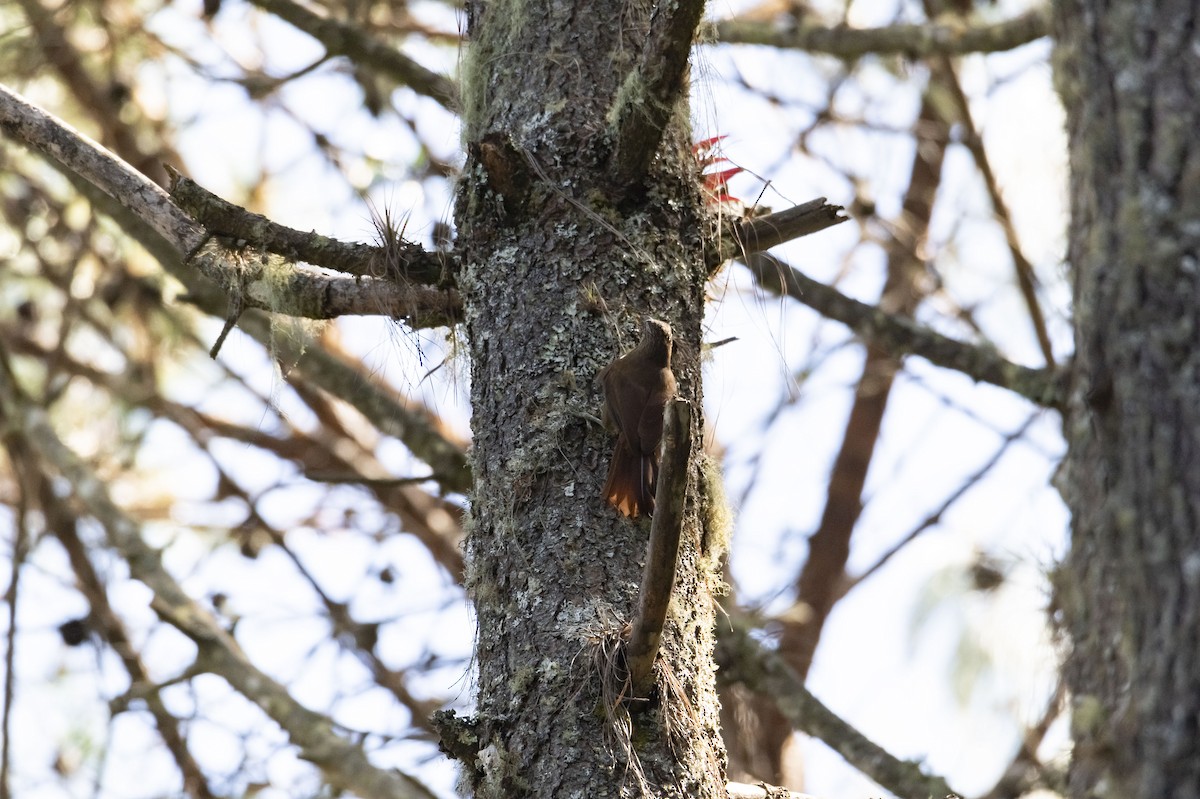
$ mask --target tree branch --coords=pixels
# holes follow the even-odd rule
[[[1055,688],[1040,719],[1033,725],[1025,730],[1022,740],[1013,758],[992,790],[983,795],[982,799],[1019,799],[1039,787],[1047,788],[1050,792],[1066,795],[1066,777],[1059,766],[1051,766],[1041,761],[1037,754],[1052,724],[1063,712],[1067,697],[1067,688],[1064,677],[1060,674]]]
[[[976,346],[957,341],[920,325],[914,321],[889,314],[873,306],[857,301],[809,277],[771,254],[755,253],[743,260],[761,286],[779,294],[784,294],[805,304],[827,317],[843,323],[863,337],[892,352],[915,354],[939,366],[959,371],[975,380],[1008,389],[1039,405],[1061,411],[1065,401],[1064,390],[1058,371],[1046,369],[1033,369],[1010,362],[988,347]]]
[[[947,88],[956,107],[959,123],[965,128],[961,140],[970,152],[983,179],[993,206],[994,215],[1002,227],[1013,262],[1018,288],[1026,304],[1036,337],[1048,367],[1056,366],[1045,318],[1037,294],[1037,280],[1033,264],[1024,253],[1012,215],[1000,189],[999,181],[992,167],[971,111],[970,104],[954,66],[947,57],[942,57],[935,62],[934,68],[944,76],[940,83]]]
[[[202,770],[188,748],[182,724],[168,709],[139,653],[134,647],[123,622],[109,601],[106,587],[88,555],[87,547],[79,535],[79,519],[52,487],[50,479],[37,464],[26,464],[25,468],[38,477],[40,503],[47,525],[66,551],[79,588],[87,600],[90,608],[88,620],[121,661],[130,678],[129,693],[137,693],[142,699],[154,722],[165,745],[179,768],[185,793],[195,799],[210,799],[214,796]]]
[[[159,551],[146,544],[136,523],[113,503],[102,481],[59,439],[44,411],[25,400],[6,368],[0,368],[0,420],[16,429],[42,462],[67,479],[77,500],[103,527],[110,542],[129,566],[131,576],[147,585],[155,594],[150,605],[160,617],[190,638],[198,646],[197,669],[218,675],[277,722],[300,751],[299,756],[315,764],[333,786],[363,796],[433,799],[433,795],[424,785],[397,770],[379,768],[370,763],[361,747],[336,734],[333,721],[298,704],[283,686],[255,667],[241,650],[236,641],[209,612],[191,599],[164,566]]]
[[[963,480],[957,488],[950,493],[936,509],[932,511],[919,523],[881,555],[877,557],[872,565],[852,577],[843,575],[836,593],[836,599],[840,600],[858,586],[875,574],[921,534],[937,525],[953,504],[983,479],[1009,450],[1009,445],[1022,437],[1042,413],[1039,409],[1033,413],[1014,431],[1004,436],[1002,444],[988,460]]]
[[[783,715],[794,728],[819,739],[836,751],[857,769],[883,787],[899,796],[936,797],[958,796],[942,778],[925,774],[917,763],[900,760],[867,738],[823,704],[804,687],[794,672],[776,652],[766,649],[751,637],[744,625],[736,624],[731,627],[722,626],[718,648],[719,673],[732,682],[739,682],[758,694],[772,698]]]
[[[901,55],[916,59],[935,54],[952,55],[1010,50],[1051,34],[1048,8],[1033,9],[1012,19],[989,25],[970,25],[951,19],[922,24],[894,25],[877,28],[857,29],[844,26],[828,27],[801,26],[783,30],[775,23],[734,19],[717,22],[717,41],[723,44],[752,44],[794,49],[852,59],[868,55]]]
[[[769,786],[764,783],[752,785],[744,783],[730,782],[726,785],[730,799],[815,799],[812,795],[791,791],[781,787]]]
[[[445,491],[464,493],[472,486],[473,478],[470,465],[462,448],[442,435],[427,417],[406,408],[394,399],[393,391],[364,375],[349,362],[318,347],[300,347],[282,337],[273,344],[280,356],[295,364],[298,372],[305,378],[349,403],[374,425],[382,433],[399,439],[417,457],[429,465],[437,481]],[[259,318],[245,320],[246,331],[266,346],[270,343],[271,335],[265,319]],[[420,496],[420,489],[401,489],[393,494]],[[440,501],[429,496],[428,502],[435,505]]]
[[[828,204],[826,198],[821,197],[779,212],[736,222],[726,229],[714,248],[705,253],[710,276],[724,263],[733,258],[767,250],[782,243],[815,233],[848,220],[842,206]]]
[[[17,637],[19,627],[17,609],[20,593],[20,580],[29,550],[31,497],[36,476],[21,468],[20,461],[27,453],[28,449],[14,431],[0,428],[0,438],[5,442],[5,448],[17,494],[14,511],[9,583],[2,599],[8,606],[8,625],[5,635],[3,707],[0,717],[0,799],[11,799],[12,793],[10,774],[11,767],[12,715],[15,702],[16,682],[15,664]],[[5,420],[0,415],[0,426]],[[0,364],[0,368],[6,368],[7,364]]]
[[[254,5],[277,16],[316,39],[323,45],[330,56],[347,56],[357,65],[370,67],[410,88],[418,94],[432,98],[449,110],[455,110],[458,103],[458,90],[455,84],[443,75],[429,70],[390,45],[365,33],[358,27],[342,21],[321,16],[290,0],[250,0]]]
[[[384,278],[329,275],[288,263],[268,268],[259,260],[229,257],[219,248],[205,245],[208,234],[179,208],[163,189],[95,142],[57,118],[31,104],[4,86],[0,86],[0,130],[42,152],[71,172],[79,175],[142,219],[180,253],[197,253],[190,263],[227,293],[236,292],[247,308],[258,308],[292,316],[326,319],[342,315],[383,315],[405,320],[412,326],[440,326],[456,321],[462,303],[457,291],[411,285],[403,286]]]
[[[77,102],[97,128],[100,139],[136,168],[153,179],[161,179],[162,173],[159,164],[170,150],[159,141],[152,152],[144,151],[135,127],[122,121],[122,104],[113,92],[110,82],[95,77],[89,63],[92,58],[85,59],[68,32],[69,27],[56,18],[62,6],[50,2],[50,9],[39,0],[17,0],[26,17],[49,66],[57,72],[73,99]]]
[[[382,246],[343,242],[312,232],[304,232],[283,225],[224,200],[168,166],[167,171],[171,178],[170,197],[185,211],[208,231],[217,236],[244,240],[293,261],[300,261],[353,275],[396,278],[400,277],[422,284],[437,285],[444,273],[442,256],[426,251],[418,245],[398,238]]]
[[[626,78],[608,114],[610,126],[616,131],[615,166],[615,182],[620,191],[627,191],[640,182],[659,147],[665,126],[682,92],[689,53],[704,6],[704,0],[660,0],[654,7],[640,64]]]
[[[646,697],[654,685],[653,666],[658,652],[675,579],[688,478],[688,461],[691,449],[691,404],[685,400],[675,399],[665,408],[662,461],[656,491],[655,508],[640,592],[638,612],[632,623],[632,632],[626,648],[626,662],[634,697]]]

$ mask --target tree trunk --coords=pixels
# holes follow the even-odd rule
[[[1067,110],[1070,141],[1072,222],[1068,256],[1073,272],[1077,352],[1067,426],[1069,450],[1061,485],[1073,512],[1072,549],[1057,578],[1057,604],[1072,645],[1065,673],[1074,696],[1073,733],[1076,745],[1069,786],[1070,796],[1200,797],[1200,352],[1197,317],[1200,289],[1200,127],[1200,21],[1195,2],[1119,3],[1066,0],[1057,4],[1059,88]]]
[[[599,497],[615,440],[594,421],[602,403],[595,376],[604,365],[633,346],[645,315],[668,321],[674,331],[678,395],[699,406],[705,222],[691,150],[685,86],[645,180],[633,188],[613,184],[613,107],[651,29],[649,3],[550,4],[496,0],[468,3],[469,41],[462,72],[464,124],[468,158],[457,201],[465,319],[471,358],[474,487],[468,539],[469,584],[478,614],[476,756],[467,758],[466,786],[478,797],[603,795],[716,796],[725,794],[712,654],[713,590],[719,584],[718,553],[709,550],[701,519],[702,484],[698,453],[694,453],[678,576],[653,695],[630,703],[619,698],[621,661],[611,655],[635,609],[650,522],[625,519]],[[695,412],[693,447],[703,441]]]

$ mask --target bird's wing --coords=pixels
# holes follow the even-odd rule
[[[648,393],[647,397],[639,412],[636,435],[637,443],[631,446],[634,451],[647,456],[656,455],[663,432],[663,420],[664,406],[670,398],[662,388]]]
[[[649,389],[635,381],[624,378],[619,370],[610,370],[604,377],[605,403],[609,418],[618,432],[624,434],[630,450],[641,455],[639,436],[640,419],[649,396]]]

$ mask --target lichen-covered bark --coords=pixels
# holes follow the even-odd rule
[[[646,2],[546,3],[519,0],[468,3],[469,45],[464,57],[463,102],[468,161],[457,198],[462,289],[471,360],[474,477],[468,545],[469,583],[478,613],[476,755],[465,765],[466,788],[481,797],[618,795],[717,796],[724,792],[712,659],[714,558],[702,536],[699,467],[695,458],[675,599],[660,656],[659,692],[631,706],[629,747],[609,716],[625,719],[625,708],[607,705],[601,694],[602,652],[612,647],[635,609],[649,522],[624,519],[599,498],[613,441],[596,422],[601,396],[593,380],[601,367],[633,345],[643,315],[667,320],[674,328],[679,395],[699,405],[704,229],[683,99],[645,182],[632,193],[612,184],[610,165],[614,142],[607,114],[646,37],[650,9]]]
[[[1074,698],[1075,757],[1070,776],[1070,795],[1150,798],[1200,796],[1200,328],[1200,43],[1200,19],[1193,0],[1146,3],[1106,3],[1093,0],[1063,0],[1057,4],[1057,78],[1069,119],[1072,219],[1069,258],[1073,275],[1077,348],[1067,425],[1070,450],[1061,484],[1074,514],[1071,552],[1058,575],[1057,600],[1072,646],[1066,672]]]

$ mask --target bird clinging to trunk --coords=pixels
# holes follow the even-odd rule
[[[658,320],[645,319],[641,341],[633,350],[609,364],[599,374],[605,393],[603,416],[606,427],[618,436],[603,492],[605,499],[623,514],[635,518],[641,513],[653,515],[659,463],[659,447],[663,431],[663,416],[665,405],[676,393],[676,381],[670,367],[673,340],[670,325]]]

